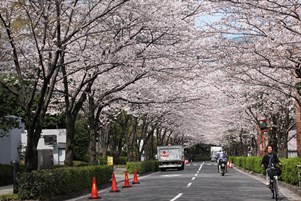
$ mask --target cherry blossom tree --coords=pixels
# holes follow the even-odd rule
[[[145,3],[140,5],[134,4],[129,4],[129,8],[125,7],[126,9],[130,10],[131,18],[135,19],[135,26],[131,26],[127,27],[121,24],[124,30],[130,30],[121,35],[119,40],[131,39],[122,42],[128,44],[124,49],[128,52],[132,53],[130,56],[127,52],[127,57],[132,59],[129,64],[124,58],[123,62],[126,67],[125,69],[117,68],[108,72],[110,74],[99,75],[95,82],[92,91],[89,96],[89,115],[91,125],[89,126],[91,135],[90,146],[91,155],[95,156],[95,144],[96,134],[100,124],[99,117],[103,108],[115,101],[119,101],[140,102],[138,97],[134,97],[141,92],[141,89],[128,90],[124,93],[118,93],[136,82],[143,77],[143,84],[149,85],[152,83],[146,83],[144,77],[163,76],[165,80],[168,73],[179,74],[192,69],[196,58],[195,50],[200,47],[190,45],[195,42],[196,37],[191,33],[187,32],[188,29],[193,30],[190,20],[184,22],[183,18],[187,17],[187,13],[183,15],[182,4],[178,5],[164,2],[157,5],[153,1],[149,1],[149,4]],[[175,13],[173,16],[165,10],[175,6]],[[183,57],[193,58],[188,65],[183,63],[188,59]],[[145,100],[145,102],[155,102],[156,96],[152,96],[151,100]],[[131,36],[132,29],[137,30],[133,32],[135,37]],[[95,157],[91,157],[91,161],[95,161]],[[119,55],[118,59],[122,59],[122,55]],[[116,80],[114,83],[107,80]],[[120,50],[118,51],[124,54],[124,51]],[[166,97],[166,94],[161,95]],[[127,19],[125,15],[124,19]],[[123,13],[121,12],[120,17]]]
[[[249,104],[259,113],[270,117],[277,112],[273,109],[278,109],[277,114],[283,110],[278,107],[283,104],[278,100],[288,100],[284,107],[291,108],[292,98],[299,102],[299,97],[293,92],[295,88],[295,69],[299,68],[298,54],[299,22],[299,5],[298,1],[251,1],[226,1],[206,1],[211,8],[208,14],[215,15],[219,15],[219,19],[208,25],[207,31],[216,35],[216,49],[221,49],[210,56],[216,60],[222,61],[220,67],[230,78],[234,78],[237,82],[245,86],[243,91],[250,93],[248,97],[265,95],[267,97],[259,108],[253,104]],[[286,126],[286,130],[291,128],[291,119]],[[287,114],[282,114],[282,118],[286,118]],[[291,109],[288,116],[292,117]],[[277,129],[274,126],[272,133]],[[276,126],[281,130],[281,125]],[[276,139],[281,140],[280,135]],[[266,111],[267,108],[273,111]],[[300,119],[296,116],[296,120]]]
[[[20,104],[25,112],[24,118],[28,132],[28,144],[25,157],[26,169],[30,171],[37,168],[37,154],[36,147],[39,140],[44,118],[51,100],[54,88],[58,80],[58,76],[62,70],[63,74],[67,65],[84,62],[81,58],[75,58],[73,53],[70,50],[81,40],[92,34],[91,30],[99,20],[126,2],[127,1],[108,1],[104,4],[92,1],[86,4],[79,1],[56,1],[52,2],[20,1],[4,1],[0,3],[2,11],[0,16],[1,24],[1,38],[4,49],[1,52],[1,60],[5,62],[4,71],[8,76],[7,80],[3,80],[2,84],[7,86],[9,79],[15,79],[16,83],[10,89],[11,93],[15,94],[19,99]],[[68,71],[69,75],[73,73],[78,72],[79,68]]]

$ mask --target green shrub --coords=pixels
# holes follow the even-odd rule
[[[73,166],[75,167],[88,166],[89,164],[87,162],[83,161],[73,161]]]
[[[257,157],[247,157],[245,160],[245,169],[252,171],[253,171],[254,167],[254,159]]]
[[[0,201],[8,201],[17,200],[21,200],[21,199],[18,194],[2,194],[4,195],[0,195]]]
[[[152,161],[145,161],[145,171],[147,172],[151,172],[158,171],[158,162],[154,160],[150,160]]]
[[[13,183],[13,166],[11,165],[0,165],[0,186],[8,185]]]
[[[126,164],[127,170],[129,173],[133,173],[136,168],[137,173],[141,174],[146,172],[145,169],[145,162],[140,161],[138,162],[127,162]]]
[[[98,165],[107,165],[107,158],[105,157],[103,157],[99,155],[98,156],[97,154],[96,159],[98,163]]]
[[[13,165],[8,165],[0,164],[0,186],[2,186],[9,185],[13,183]],[[24,172],[25,168],[24,164],[19,166],[19,171],[17,172]]]
[[[60,186],[61,185],[56,183],[60,182],[60,179],[59,174],[54,174],[49,170],[43,170],[39,171],[34,171],[30,173],[23,173],[19,178],[19,194],[22,199],[38,199],[45,200],[50,197],[53,197],[60,194],[60,189],[56,188],[56,186]]]
[[[283,163],[281,179],[287,183],[291,184],[296,185],[299,183],[298,176],[298,170],[297,165],[301,165],[301,158],[291,158],[287,159],[281,159],[282,165]]]
[[[113,170],[112,166],[105,166],[96,166],[74,167],[34,171],[30,173],[23,173],[19,178],[19,196],[23,199],[34,199],[45,200],[62,195],[87,189],[91,187],[92,178],[96,176],[97,184],[99,185],[107,183],[110,181]]]
[[[125,156],[120,156],[118,162],[120,165],[125,165],[128,161],[127,157]]]
[[[253,171],[260,174],[261,172],[261,174],[265,174],[265,170],[264,169],[261,165],[262,158],[260,157],[254,157],[254,160]]]
[[[126,166],[129,173],[133,173],[136,168],[137,173],[141,174],[143,173],[157,171],[158,169],[158,162],[153,160],[149,161],[145,161],[133,162],[127,162]]]
[[[297,165],[301,165],[301,158],[291,158],[287,159],[280,159],[282,164],[282,175],[280,176],[280,180],[293,185],[297,185],[299,182]],[[263,169],[261,165],[262,157],[254,157],[256,156],[248,157],[244,157],[240,156],[238,157],[230,156],[229,158],[235,165],[254,172],[258,173],[265,174],[265,170]]]

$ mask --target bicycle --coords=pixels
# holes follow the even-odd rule
[[[267,169],[267,171],[269,178],[270,182],[269,187],[272,192],[273,196],[273,199],[277,199],[275,200],[277,201],[279,197],[279,189],[278,180],[279,170],[273,166],[272,167]]]

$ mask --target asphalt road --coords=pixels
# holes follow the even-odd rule
[[[229,169],[229,170],[224,177],[217,173],[217,168],[216,163],[208,162],[196,163],[190,166],[186,166],[184,171],[177,171],[173,170],[162,172],[158,172],[148,175],[139,178],[140,184],[132,185],[132,188],[121,188],[123,182],[118,183],[118,189],[121,191],[117,193],[109,193],[110,188],[99,191],[100,200],[119,201],[143,201],[141,200],[150,201],[229,201],[262,201],[271,200],[272,196],[271,191],[267,188],[263,182],[264,180],[257,179],[234,169]],[[287,194],[288,193],[281,189],[280,200],[285,201],[290,200],[299,201],[301,200],[299,196],[292,196]],[[89,195],[85,195],[71,200],[77,201],[88,200]]]

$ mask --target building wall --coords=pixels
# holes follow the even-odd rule
[[[11,154],[12,156],[11,149],[11,139],[10,132],[5,136],[0,138],[0,148],[1,146],[0,151],[1,149],[0,156],[0,163],[3,164],[9,164],[11,160]],[[3,132],[2,129],[1,132]]]
[[[24,126],[25,127],[23,122],[21,122],[21,119],[17,117],[12,117],[15,118],[19,123],[19,127],[17,128],[13,128],[8,131],[4,137],[0,137],[0,163],[3,164],[10,164],[12,160],[20,160],[19,150],[21,143],[21,134],[24,130]],[[0,130],[0,132],[5,132],[2,130]]]
[[[293,157],[297,157],[297,143],[296,134],[296,130],[291,130],[290,132],[289,130],[288,136],[290,140],[288,143],[288,156],[289,158]]]
[[[51,150],[53,163],[54,165],[63,164],[64,164],[65,156],[66,133],[66,129],[43,129],[41,135],[41,137],[38,143],[37,150],[41,150],[41,153],[45,151],[42,150]],[[46,145],[43,136],[45,136],[46,135],[56,135],[57,139],[56,143],[52,145]],[[22,145],[25,147],[27,144],[27,131],[24,131],[24,133],[22,133]],[[40,160],[39,161],[39,165],[40,163],[42,168],[45,164],[43,163],[48,163],[48,161],[46,161],[41,158],[45,154],[41,154]]]

